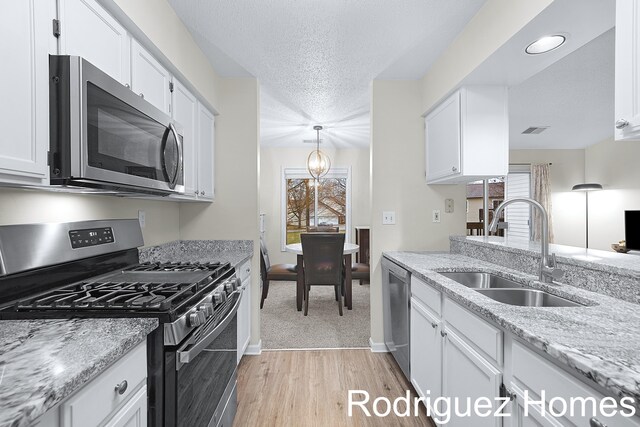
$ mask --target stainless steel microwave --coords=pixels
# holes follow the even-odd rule
[[[89,188],[126,194],[131,193],[142,193],[162,195],[184,192],[183,151],[183,133],[180,125],[147,101],[82,58],[75,56],[60,56],[50,55],[50,150],[49,155],[50,185]]]

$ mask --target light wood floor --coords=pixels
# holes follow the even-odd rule
[[[426,415],[424,406],[420,405],[419,416],[401,417],[397,417],[392,413],[385,417],[376,417],[373,412],[373,400],[383,395],[392,401],[398,397],[405,396],[408,388],[415,398],[415,393],[390,355],[386,353],[372,353],[369,349],[358,350],[346,349],[341,350],[283,351],[267,351],[258,356],[244,356],[239,368],[238,396],[239,404],[233,427],[257,426],[434,426]],[[350,390],[367,390],[371,398],[367,406],[372,416],[367,418],[360,407],[354,406],[352,418],[348,416],[348,392]],[[354,400],[361,400],[363,396],[357,395]],[[379,411],[385,410],[385,405],[380,405]]]

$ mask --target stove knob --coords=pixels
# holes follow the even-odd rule
[[[210,303],[202,303],[198,308],[199,311],[204,313],[207,319],[208,318],[212,316],[214,311],[213,309],[213,305]]]
[[[237,286],[234,280],[231,280],[225,283],[225,289],[227,293],[231,293],[237,289]]]
[[[199,320],[199,324],[203,324],[206,322],[207,318],[206,313],[202,311],[198,311],[196,312]]]
[[[188,322],[189,326],[193,327],[201,325],[203,322],[200,316],[199,317],[199,312],[194,312],[190,314],[188,318]]]
[[[226,301],[226,294],[222,291],[214,291],[213,296],[214,302],[217,304],[224,303],[222,302]]]

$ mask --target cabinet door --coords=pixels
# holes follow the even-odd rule
[[[170,88],[171,76],[169,72],[147,51],[136,41],[132,39],[131,48],[132,52],[131,69],[131,89],[137,94],[166,114],[170,114]]]
[[[460,104],[460,93],[456,92],[426,117],[425,122],[426,154],[426,162],[427,182],[454,175],[459,175],[461,171],[461,127]]]
[[[510,382],[510,390],[514,391],[516,396],[512,403],[511,412],[511,416],[507,418],[510,422],[509,425],[512,427],[562,427],[562,424],[547,414],[544,417],[541,412],[531,404],[525,413],[524,395],[520,389],[514,384]]]
[[[55,11],[55,3],[41,0],[22,0],[18,1],[3,2],[4,19],[0,29],[0,55],[3,59],[4,66],[0,72],[0,85],[2,89],[2,102],[0,102],[0,115],[6,123],[0,143],[0,181],[17,183],[46,184],[48,175],[47,161],[46,157],[49,143],[48,78],[48,59],[51,24]]]
[[[198,182],[199,198],[204,199],[213,200],[214,196],[214,115],[202,105],[198,103],[199,115],[198,113],[199,129],[199,148],[197,161],[198,163]]]
[[[60,48],[60,54],[81,56],[100,69],[123,84],[130,84],[130,37],[124,28],[94,0],[59,0],[59,18],[61,23]]]
[[[244,289],[241,304],[238,310],[238,333],[237,337],[238,341],[238,350],[237,361],[239,363],[249,343],[250,338],[251,318],[251,293],[250,278],[248,278],[243,281],[242,285]]]
[[[411,301],[410,324],[410,352],[411,382],[420,396],[425,398],[429,396],[432,400],[442,395],[441,365],[442,361],[442,338],[440,334],[440,320],[431,314],[419,301],[412,297]]]
[[[174,89],[172,95],[172,115],[175,120],[182,125],[184,129],[183,140],[183,151],[185,190],[185,196],[196,197],[198,193],[197,186],[197,173],[196,152],[198,144],[197,135],[198,137],[197,118],[197,101],[194,95],[189,91],[178,81],[174,81]]]
[[[615,140],[640,140],[640,32],[636,31],[640,23],[640,4],[635,0],[616,0],[616,7],[615,79]]]
[[[491,416],[485,417],[474,416],[473,403],[481,397],[487,398],[494,402],[495,397],[499,396],[499,387],[501,383],[502,376],[501,372],[488,362],[459,337],[452,329],[445,325],[444,329],[443,354],[443,395],[458,400],[458,412],[464,414],[469,410],[469,416],[456,416],[454,413],[448,426],[498,427],[502,425],[502,418]],[[498,408],[494,407],[492,414]],[[468,399],[471,403],[471,407],[469,407]]]
[[[131,398],[127,404],[112,417],[105,425],[105,427],[147,427],[147,395],[146,384]]]

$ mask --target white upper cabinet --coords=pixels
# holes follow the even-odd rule
[[[426,175],[427,183],[452,184],[471,181],[488,177],[502,176],[508,174],[508,160],[509,132],[508,125],[508,95],[506,86],[468,86],[460,89],[440,104],[425,117],[426,158]]]
[[[165,113],[170,115],[171,90],[170,92],[171,75],[168,70],[161,65],[156,59],[135,40],[132,40],[131,47],[131,88],[134,92]]]
[[[198,103],[199,139],[199,147],[197,159],[198,167],[198,197],[202,199],[208,199],[212,200],[214,196],[214,115],[205,107],[200,103]]]
[[[94,0],[59,0],[59,14],[61,33],[59,38],[60,48],[60,54],[81,56],[97,67],[125,85],[130,85],[130,53],[131,43],[130,36],[124,28]]]
[[[615,73],[615,124],[615,140],[640,140],[640,31],[636,30],[640,27],[640,4],[635,0],[616,0]]]
[[[36,185],[48,183],[47,153],[49,142],[48,78],[49,72],[48,56],[50,39],[53,39],[51,28],[51,21],[55,16],[55,2],[39,0],[3,1],[4,20],[0,28],[0,55],[3,59],[4,66],[0,72],[0,80],[3,94],[0,106],[0,115],[6,122],[0,142],[0,181],[13,184],[27,184]]]
[[[198,132],[197,123],[198,105],[196,97],[182,84],[178,81],[175,81],[172,96],[173,118],[184,127],[183,142],[183,149],[185,196],[194,198],[198,195],[197,176],[197,165],[196,161],[198,145]]]

